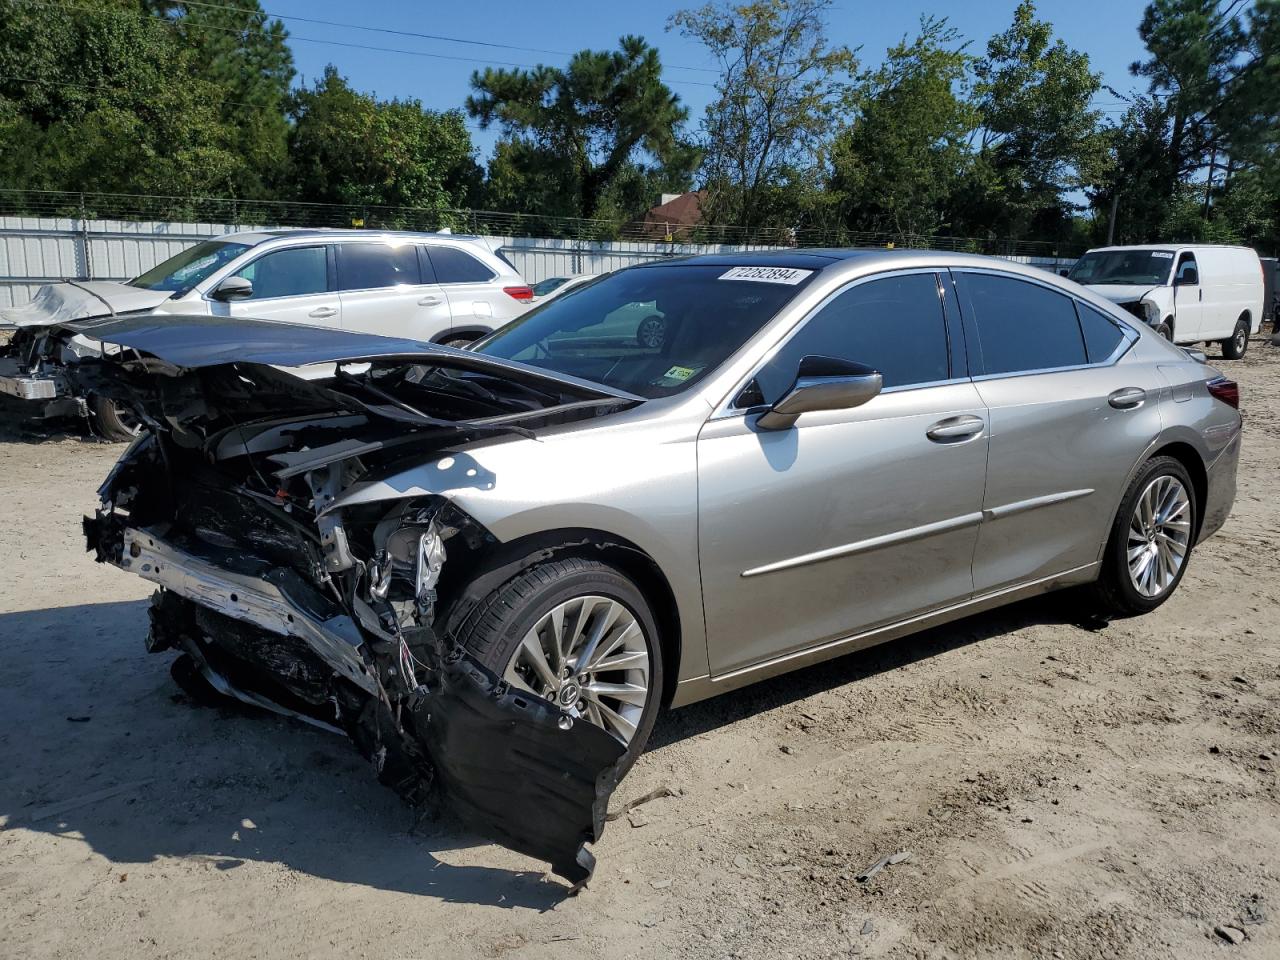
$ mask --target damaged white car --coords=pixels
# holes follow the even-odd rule
[[[80,388],[131,406],[145,428],[100,489],[101,506],[84,528],[97,557],[158,584],[148,648],[179,651],[174,677],[197,696],[219,693],[347,732],[389,785],[414,802],[433,789],[488,836],[547,861],[574,885],[586,882],[611,791],[645,745],[659,711],[1049,589],[1091,583],[1102,610],[1132,614],[1154,609],[1176,590],[1196,543],[1222,525],[1233,502],[1241,430],[1236,384],[1074,284],[1016,264],[950,254],[822,251],[672,260],[623,270],[551,299],[469,350],[230,317],[141,317],[78,321],[67,328],[117,347],[110,356],[75,365]],[[334,376],[308,381],[287,367],[336,363]]]

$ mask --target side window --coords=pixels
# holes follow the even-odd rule
[[[420,274],[416,247],[412,243],[395,246],[381,243],[339,243],[336,249],[337,257],[338,289],[345,291],[376,289],[420,283]]]
[[[1175,273],[1175,283],[1189,283],[1198,282],[1198,267],[1194,254],[1188,253],[1183,253],[1179,259],[1178,266]],[[1195,275],[1194,280],[1189,275]]]
[[[1076,305],[1085,341],[1089,363],[1097,363],[1105,360],[1111,356],[1124,338],[1122,331],[1117,323],[1098,310],[1077,300]]]
[[[323,293],[328,291],[327,253],[323,246],[288,248],[265,254],[238,271],[235,276],[247,278],[254,285],[250,300],[257,300]]]
[[[1026,372],[1086,364],[1087,358],[1084,341],[1072,299],[1045,287],[1015,278],[973,273],[963,273],[963,284],[976,317],[984,369],[982,373],[995,374]]]
[[[883,278],[862,283],[840,294],[806,322],[803,328],[784,345],[740,396],[738,406],[774,402],[792,385],[800,359],[809,355],[829,356],[870,365],[882,374],[885,388],[941,381],[949,378],[948,340],[937,279],[933,273]]]
[[[437,246],[429,247],[429,256],[435,272],[437,282],[442,284],[487,282],[497,275],[477,259],[462,251],[451,247]]]

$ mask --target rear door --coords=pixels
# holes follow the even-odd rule
[[[429,262],[425,277],[418,244],[360,241],[336,243],[336,266],[343,313],[343,326],[347,329],[387,336],[406,337],[426,341],[441,339],[448,335],[451,321],[447,297],[430,272]]]
[[[716,676],[836,640],[968,597],[987,457],[986,411],[967,376],[953,297],[943,310],[944,285],[936,272],[928,269],[856,281],[827,300],[743,387],[730,411],[707,422],[698,438],[699,546],[711,673]],[[884,375],[885,391],[856,409],[804,413],[790,429],[759,430],[758,414],[790,387],[802,356],[830,356],[872,365]]]
[[[990,441],[983,515],[973,567],[975,594],[1080,569],[1097,562],[1130,470],[1160,428],[1158,394],[1164,382],[1153,366],[1129,360],[1125,354],[1137,334],[1095,309],[1046,284],[1001,273],[956,270],[975,385],[990,414]]]
[[[507,315],[497,316],[495,310],[495,296],[507,297],[497,285],[498,274],[477,257],[453,246],[438,244],[425,245],[435,277],[448,298],[454,334],[487,332],[506,322]]]
[[[257,318],[336,328],[342,326],[341,303],[335,288],[330,251],[324,243],[267,250],[235,272],[234,276],[246,278],[253,284],[253,291],[249,298],[227,302],[210,301],[210,311],[216,314]]]

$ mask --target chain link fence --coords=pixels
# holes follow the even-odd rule
[[[248,227],[272,226],[389,229],[432,232],[442,230],[487,236],[556,238],[583,241],[633,241],[790,247],[903,247],[968,252],[1011,257],[1053,258],[1077,255],[1079,251],[1052,242],[970,237],[852,231],[841,228],[749,228],[729,225],[681,226],[658,220],[619,221],[465,209],[318,203],[280,200],[260,201],[219,198],[105,193],[0,189],[0,216],[67,218],[78,220],[151,221],[177,223],[214,223]]]

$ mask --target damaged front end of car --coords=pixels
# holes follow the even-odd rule
[[[446,497],[432,495],[338,509],[333,502],[352,484],[399,464],[440,456],[477,439],[525,434],[542,425],[618,409],[636,401],[574,382],[550,383],[515,367],[511,377],[459,352],[425,347],[426,356],[369,344],[382,338],[320,339],[322,349],[294,351],[306,362],[338,362],[333,376],[309,380],[277,368],[274,346],[224,348],[230,331],[193,319],[194,335],[182,337],[182,321],[168,318],[163,332],[100,328],[95,334],[124,347],[117,356],[78,365],[87,387],[130,404],[146,426],[100,488],[101,505],[84,524],[87,546],[98,558],[156,583],[147,646],[151,652],[178,651],[174,678],[196,696],[220,694],[347,734],[386,784],[415,806],[439,796],[470,826],[511,848],[545,861],[576,890],[590,878],[595,862],[585,845],[599,838],[624,745],[613,736],[548,702],[511,687],[469,654],[442,626],[451,597],[440,594],[451,556],[474,557],[493,537]]]

